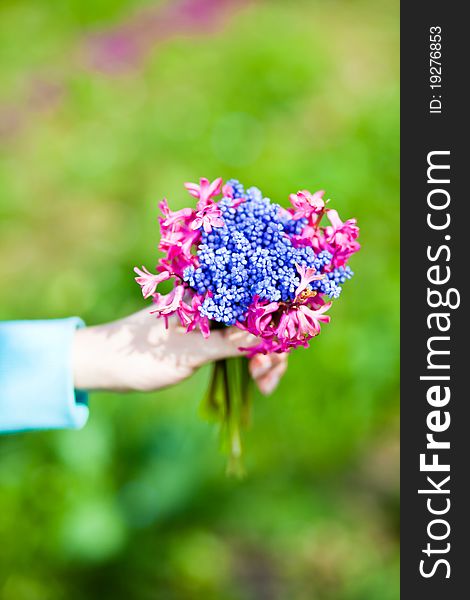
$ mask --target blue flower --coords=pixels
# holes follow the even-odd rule
[[[225,225],[207,233],[203,231],[197,253],[200,265],[197,269],[190,267],[184,271],[184,280],[200,294],[204,295],[209,292],[200,308],[201,315],[230,326],[243,317],[256,294],[261,300],[274,301],[286,301],[293,300],[299,281],[296,263],[307,267],[314,268],[321,274],[330,263],[333,255],[323,250],[317,256],[310,246],[294,248],[289,236],[300,234],[307,221],[303,219],[297,221],[287,218],[278,205],[263,197],[260,189],[252,187],[245,191],[243,185],[233,179],[226,182],[232,187],[234,198],[246,198],[245,202],[233,209],[230,198],[223,198],[218,204]],[[351,269],[342,267],[329,273],[322,280],[311,282],[310,288],[336,299],[341,292],[341,284],[352,276]]]

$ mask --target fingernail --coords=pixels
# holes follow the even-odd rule
[[[266,356],[260,357],[262,356],[258,356],[253,358],[250,364],[250,368],[251,374],[254,379],[258,379],[267,373],[270,369],[272,365],[272,361],[270,357]]]
[[[254,379],[257,379],[263,375],[266,370],[266,368],[261,365],[256,365],[251,367],[251,374]]]

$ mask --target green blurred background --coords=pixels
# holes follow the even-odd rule
[[[200,419],[198,407],[209,376],[207,368],[174,389],[147,395],[92,394],[90,423],[81,431],[33,433],[0,437],[0,599],[5,600],[45,600],[103,598],[182,600],[385,600],[398,598],[398,294],[399,209],[398,4],[395,0],[256,1],[176,0],[168,3],[145,0],[66,0],[56,3],[34,0],[4,0],[0,7],[0,216],[1,319],[81,316],[89,325],[114,319],[143,307],[142,295],[133,280],[133,265],[154,265],[158,240],[157,203],[165,194],[175,209],[189,202],[181,183],[203,177],[236,177],[282,203],[297,188],[325,189],[343,218],[358,217],[363,248],[351,261],[355,276],[331,311],[332,321],[309,349],[293,352],[288,373],[272,397],[256,397],[253,428],[245,435],[247,477],[241,481],[226,478],[214,426]]]

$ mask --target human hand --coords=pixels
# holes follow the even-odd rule
[[[198,331],[187,333],[175,318],[170,318],[166,330],[164,321],[150,314],[152,306],[118,321],[76,330],[73,347],[73,364],[74,384],[77,389],[86,389],[120,391],[150,391],[173,385],[186,378],[205,363],[240,355],[239,347],[248,347],[258,343],[257,337],[233,327],[211,331],[210,337],[205,340]],[[274,390],[287,367],[287,354],[272,354],[266,356],[257,354],[250,362],[250,372],[262,393],[269,394]]]

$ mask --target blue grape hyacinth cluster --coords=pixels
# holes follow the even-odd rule
[[[300,281],[295,263],[312,268],[322,274],[333,258],[329,252],[323,251],[316,255],[310,246],[294,247],[289,236],[300,234],[306,223],[305,219],[294,220],[276,204],[264,197],[258,188],[252,187],[245,191],[242,184],[234,179],[227,182],[233,188],[233,198],[224,197],[218,204],[224,223],[223,227],[213,228],[210,233],[203,232],[197,253],[200,264],[198,268],[188,267],[184,272],[184,280],[200,294],[206,297],[200,309],[202,315],[226,325],[232,325],[237,321],[244,321],[244,315],[255,296],[267,301],[292,301]],[[334,299],[341,294],[341,284],[352,276],[351,269],[341,267],[329,273],[321,280],[312,282],[309,287]],[[246,198],[239,206],[233,207],[233,199]]]

